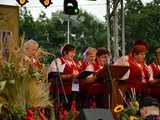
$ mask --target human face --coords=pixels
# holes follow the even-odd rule
[[[96,58],[96,52],[91,52],[87,55],[87,59],[89,63],[94,63]]]
[[[65,55],[68,60],[73,60],[73,58],[74,58],[76,54],[76,50],[75,49],[71,51],[70,51]]]
[[[137,63],[143,63],[145,58],[146,54],[145,52],[140,52],[142,53],[138,53],[136,54],[135,52],[134,57],[134,58]]]
[[[38,50],[38,46],[34,44],[32,44],[28,47],[27,52],[29,57],[33,57],[36,56],[37,50]]]
[[[104,66],[107,62],[107,59],[110,57],[106,54],[105,54],[103,55],[102,55],[98,57],[97,58],[98,61],[100,65]]]

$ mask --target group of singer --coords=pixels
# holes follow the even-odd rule
[[[58,58],[54,59],[49,66],[48,71],[48,81],[50,84],[49,90],[51,99],[55,100],[55,106],[58,104],[59,114],[66,114],[70,109],[75,110],[83,108],[104,108],[108,106],[106,96],[108,90],[105,81],[102,79],[101,74],[108,74],[106,73],[100,73],[100,71],[103,72],[103,68],[110,64],[116,65],[129,66],[129,70],[118,80],[121,81],[127,81],[127,89],[129,90],[133,87],[138,95],[139,94],[142,97],[146,95],[152,96],[153,97],[160,101],[160,86],[155,85],[160,83],[160,47],[155,48],[154,52],[155,56],[153,63],[148,65],[146,64],[145,59],[147,53],[149,49],[148,43],[144,40],[136,40],[132,47],[131,51],[125,56],[122,56],[118,59],[111,62],[111,55],[110,51],[103,47],[99,48],[88,47],[84,52],[82,60],[76,60],[75,55],[76,57],[76,46],[70,44],[66,44],[60,49],[61,54]],[[40,45],[34,40],[29,40],[24,43],[25,55],[25,60],[33,65],[34,68],[41,68],[39,61],[35,57],[37,51]],[[80,74],[85,71],[87,75],[82,79],[78,79]]]

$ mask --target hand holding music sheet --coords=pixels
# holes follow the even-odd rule
[[[129,66],[115,65],[109,65],[110,67],[112,78],[119,79],[120,78],[128,71],[129,67]],[[85,71],[81,72],[77,78],[78,79],[84,79],[90,75],[96,73],[97,77],[101,77],[106,76],[104,75],[109,76],[107,75],[105,75],[109,72],[106,73],[107,69],[107,67],[105,64],[104,68],[103,68],[96,72],[92,71]]]
[[[77,79],[81,80],[79,79],[84,79],[90,75],[94,73],[94,71],[85,71],[81,72],[77,78]]]

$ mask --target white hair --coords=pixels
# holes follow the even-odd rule
[[[97,53],[97,52],[96,48],[88,47],[83,54],[84,59],[86,59],[89,54],[93,52]]]
[[[26,52],[28,48],[32,45],[35,45],[38,49],[39,45],[38,42],[34,41],[36,40],[31,39],[27,41],[26,41],[23,46],[24,50],[24,52]]]

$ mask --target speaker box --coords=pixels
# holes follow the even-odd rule
[[[112,114],[113,113],[109,110],[105,109],[83,109],[80,113],[78,119],[79,120],[114,120]]]

